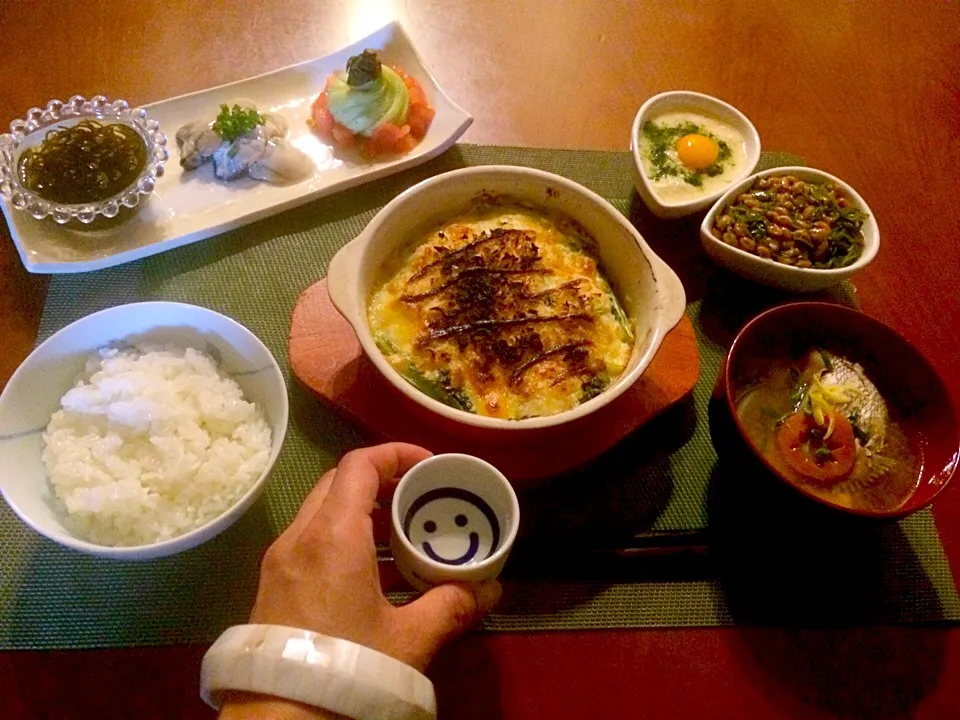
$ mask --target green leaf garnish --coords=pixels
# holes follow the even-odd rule
[[[468,395],[461,389],[443,385],[445,379],[449,384],[449,375],[439,375],[437,380],[430,379],[411,364],[401,373],[405,379],[424,394],[449,406],[469,412],[475,412]]]
[[[347,71],[347,84],[353,87],[362,87],[380,78],[382,74],[382,64],[375,50],[365,49],[362,54],[349,57],[346,67]]]
[[[848,415],[848,420],[850,421],[854,436],[863,444],[865,444],[869,441],[870,435],[866,430],[859,425],[859,418],[860,414],[859,411],[855,410]]]
[[[393,342],[387,337],[381,333],[376,333],[374,336],[374,340],[376,345],[384,355],[390,355],[396,353],[397,349]]]
[[[821,348],[818,348],[817,351],[821,358],[827,372],[833,372],[834,368],[833,363],[828,352]]]
[[[675,125],[659,125],[648,119],[642,129],[642,133],[649,142],[649,149],[647,156],[652,166],[653,175],[651,179],[658,180],[671,176],[678,177],[686,183],[695,187],[702,187],[704,175],[712,177],[722,174],[726,168],[724,164],[732,159],[732,151],[729,145],[705,129],[690,121],[681,122]],[[701,171],[691,170],[671,159],[670,154],[679,138],[692,134],[698,134],[712,139],[718,144],[718,160],[712,165]]]
[[[806,395],[808,388],[808,383],[800,383],[790,395],[790,402],[794,409],[799,409],[799,407]]]
[[[624,336],[631,341],[633,340],[633,326],[629,318],[612,289],[608,286],[608,295],[610,299],[612,314],[620,326],[623,331]]]
[[[763,406],[760,411],[766,416],[776,422],[780,422],[784,416],[779,411],[772,407],[768,406]]]
[[[212,128],[224,141],[231,142],[251,131],[259,125],[264,124],[264,119],[254,108],[243,108],[235,104],[232,109],[225,104],[220,104],[221,111],[213,124]]]
[[[583,403],[601,394],[605,388],[609,385],[609,379],[600,375],[596,375],[585,381],[581,385],[580,403]]]

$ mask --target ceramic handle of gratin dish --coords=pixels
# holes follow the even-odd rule
[[[679,278],[669,265],[659,258],[655,258],[653,262],[657,279],[660,289],[662,312],[660,326],[664,333],[668,332],[679,323],[686,309],[686,298],[684,288]]]
[[[361,234],[339,250],[329,263],[327,275],[327,288],[331,301],[338,311],[355,327],[358,320],[357,288],[360,283],[360,266],[365,245],[365,235]]]

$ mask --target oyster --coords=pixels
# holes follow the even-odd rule
[[[289,125],[282,115],[267,112],[259,113],[252,102],[238,99],[223,107],[226,113],[229,106],[237,110],[255,111],[250,113],[239,112],[241,124],[238,135],[236,123],[228,129],[232,131],[229,135],[218,123],[195,120],[182,126],[176,134],[181,166],[188,170],[196,169],[210,159],[213,163],[215,176],[220,180],[231,181],[246,175],[258,180],[278,184],[299,182],[311,177],[316,167],[310,157],[287,142],[285,138]]]
[[[189,171],[198,167],[205,161],[210,159],[223,142],[219,135],[211,128],[210,124],[199,120],[195,120],[181,127],[177,132],[175,137],[180,155],[180,165]]]

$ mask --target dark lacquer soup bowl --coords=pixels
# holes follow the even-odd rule
[[[950,484],[960,457],[960,438],[955,410],[946,387],[926,358],[898,333],[877,320],[849,308],[830,303],[802,302],[778,306],[754,318],[738,333],[728,353],[718,386],[741,439],[752,454],[789,487],[823,506],[869,518],[902,518],[930,504]]]

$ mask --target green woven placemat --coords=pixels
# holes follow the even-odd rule
[[[124,266],[94,273],[52,277],[40,331],[41,339],[79,317],[107,306],[147,299],[177,300],[206,306],[236,318],[264,339],[287,373],[292,419],[284,449],[262,499],[232,528],[204,546],[175,557],[131,565],[100,560],[65,550],[25,529],[3,503],[0,510],[0,649],[100,647],[210,641],[225,627],[244,620],[252,602],[260,553],[290,520],[317,476],[347,450],[365,442],[358,432],[307,393],[289,376],[286,345],[290,313],[300,291],[323,276],[334,251],[357,234],[388,200],[425,177],[457,167],[497,163],[524,165],[562,174],[593,189],[631,217],[654,249],[676,269],[684,282],[701,354],[701,379],[690,397],[581,471],[532,489],[523,496],[525,535],[507,572],[508,594],[484,628],[492,631],[709,625],[744,623],[808,624],[942,621],[960,619],[960,601],[930,513],[924,511],[898,524],[852,528],[827,518],[780,515],[761,481],[753,491],[736,470],[719,461],[710,441],[707,400],[726,344],[747,317],[786,297],[745,283],[709,265],[700,252],[695,219],[667,223],[654,219],[634,195],[628,153],[459,146],[427,165],[335,196],[212,239]],[[660,558],[611,550],[640,543],[660,548],[672,545],[688,551]],[[797,163],[796,157],[765,153],[760,167]],[[836,301],[857,304],[852,285],[833,291]]]

